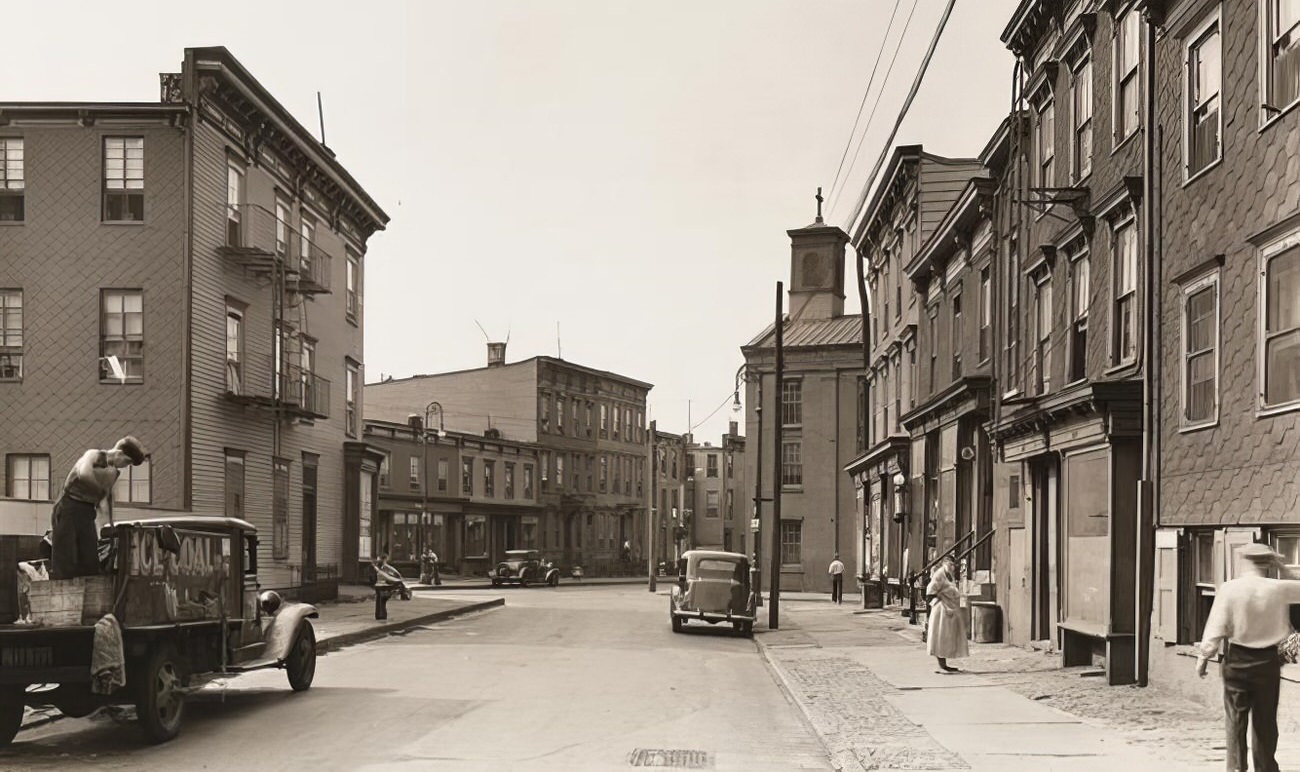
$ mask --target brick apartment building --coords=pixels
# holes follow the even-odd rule
[[[426,547],[435,550],[445,570],[480,576],[502,559],[508,549],[542,549],[544,544],[558,542],[554,535],[544,533],[538,473],[542,449],[536,444],[504,439],[496,432],[474,435],[406,424],[368,420],[364,422],[365,442],[384,456],[379,464],[377,505],[367,530],[372,542],[372,555],[387,551],[392,562],[407,576],[418,572],[418,557]]]
[[[655,565],[663,561],[670,576],[674,572],[677,558],[687,548],[684,506],[687,471],[685,440],[683,436],[659,430],[657,421],[651,421],[649,431],[651,446],[651,511],[652,557]]]
[[[819,206],[814,223],[786,232],[791,241],[791,271],[783,333],[783,389],[777,394],[775,374],[775,325],[770,325],[741,349],[744,358],[746,438],[759,436],[758,409],[761,394],[763,424],[762,442],[746,446],[744,480],[756,479],[758,462],[764,464],[762,497],[770,501],[774,493],[782,498],[781,520],[775,524],[770,503],[762,509],[760,564],[766,573],[774,548],[780,552],[780,588],[793,591],[830,591],[827,568],[836,552],[848,563],[864,542],[852,484],[842,479],[844,469],[854,457],[858,384],[863,365],[862,315],[843,313],[846,233],[824,223]],[[773,480],[774,453],[780,453],[780,480]],[[779,419],[783,434],[778,449],[772,427]]]
[[[684,485],[688,534],[686,542],[691,548],[742,551],[748,541],[745,537],[749,528],[749,510],[744,483],[744,437],[738,436],[738,422],[732,421],[717,447],[709,441],[696,442],[693,435],[687,435],[684,469],[687,475]]]
[[[277,589],[331,583],[356,547],[345,542],[344,444],[360,436],[363,317],[360,299],[367,239],[389,219],[328,149],[315,140],[224,48],[186,48],[180,73],[164,73],[157,103],[0,103],[0,302],[4,319],[0,350],[0,452],[5,458],[5,529],[41,533],[67,470],[86,447],[104,447],[128,432],[139,437],[153,454],[147,464],[125,470],[116,492],[116,509],[185,511],[245,518],[261,529],[262,583]]]
[[[636,555],[645,555],[650,444],[645,425],[646,398],[652,384],[543,355],[506,364],[504,344],[491,343],[487,367],[389,380],[366,385],[366,420],[404,422],[408,415],[421,413],[431,400],[440,405],[442,428],[539,446],[538,493],[542,513],[540,547],[565,565],[580,565],[596,574],[631,571],[620,550],[626,540]]]

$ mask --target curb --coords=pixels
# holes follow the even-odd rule
[[[465,582],[454,584],[444,583],[440,585],[408,584],[408,590],[424,592],[449,592],[468,590],[501,590],[503,586],[494,586],[486,579],[481,582]],[[649,580],[641,579],[636,581],[622,580],[615,578],[590,578],[588,579],[563,581],[555,588],[591,586],[629,586],[634,587],[647,585]]]
[[[443,621],[465,614],[505,605],[505,598],[495,598],[488,600],[392,623],[378,625],[318,640],[316,644],[316,651],[318,656],[343,647],[384,637],[391,633],[419,626]]]
[[[797,697],[790,685],[784,669],[769,656],[767,645],[756,638],[755,644],[766,667],[788,702],[797,707],[804,726],[817,740],[827,758],[838,772],[846,772],[843,767],[836,764],[836,757],[829,746],[826,739],[815,725],[807,705]]]

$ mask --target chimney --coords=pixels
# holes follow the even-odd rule
[[[488,367],[494,367],[504,366],[506,343],[502,342],[488,342],[487,346],[488,350]]]
[[[732,419],[729,423],[729,435],[734,436],[732,437],[738,436],[738,421]]]

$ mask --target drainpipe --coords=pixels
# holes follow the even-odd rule
[[[1155,470],[1157,465],[1158,441],[1155,425],[1158,352],[1156,346],[1158,278],[1157,241],[1155,232],[1156,148],[1157,128],[1155,60],[1157,26],[1162,20],[1162,3],[1157,0],[1148,0],[1144,12],[1144,42],[1146,57],[1144,72],[1143,178],[1142,223],[1144,254],[1144,306],[1142,358],[1142,442],[1141,475],[1138,488],[1136,548],[1136,628],[1135,675],[1138,686],[1146,686],[1148,682],[1149,658],[1154,575],[1154,532]]]

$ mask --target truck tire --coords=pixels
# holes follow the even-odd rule
[[[183,664],[171,645],[158,645],[153,649],[141,674],[141,679],[137,687],[137,718],[146,737],[151,743],[164,743],[176,737],[179,732],[184,713]]]
[[[316,663],[316,645],[313,627],[309,620],[304,619],[301,624],[301,628],[293,646],[286,660],[286,668],[289,682],[293,691],[300,692],[307,690],[313,682]]]
[[[5,686],[0,692],[0,747],[7,746],[11,743],[21,727],[25,706],[24,696],[26,688],[24,685]]]

